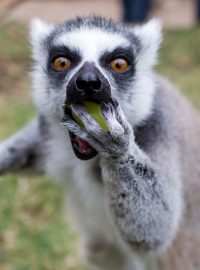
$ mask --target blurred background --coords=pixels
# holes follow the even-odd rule
[[[35,114],[34,106],[32,105],[30,92],[31,86],[28,74],[31,65],[30,52],[30,46],[28,40],[28,24],[31,18],[36,16],[50,22],[58,23],[78,15],[99,15],[119,21],[134,22],[142,22],[154,16],[158,17],[163,21],[164,29],[164,41],[161,47],[159,61],[156,70],[165,75],[177,85],[199,110],[200,107],[200,0],[93,0],[0,0],[0,141],[6,138],[30,120]],[[55,270],[59,269],[80,270],[84,269],[77,256],[77,244],[78,240],[71,229],[67,226],[67,221],[63,214],[64,192],[62,187],[56,185],[47,177],[28,177],[17,174],[11,174],[0,177],[0,270]]]

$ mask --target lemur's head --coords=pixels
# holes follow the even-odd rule
[[[57,26],[47,24],[38,19],[33,20],[31,26],[31,41],[33,49],[34,68],[32,73],[33,85],[33,93],[36,104],[39,110],[45,114],[57,116],[60,121],[63,117],[63,110],[61,105],[65,102],[69,103],[87,100],[99,102],[113,98],[119,102],[132,126],[138,124],[148,116],[151,110],[154,90],[154,84],[152,74],[152,66],[155,65],[157,52],[161,39],[161,26],[159,21],[153,20],[148,23],[141,26],[126,26],[118,23],[114,23],[98,17],[92,18],[78,18]]]

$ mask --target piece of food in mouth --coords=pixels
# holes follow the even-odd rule
[[[109,130],[109,129],[104,118],[103,117],[100,110],[100,105],[96,103],[88,101],[85,101],[83,102],[84,106],[88,112],[96,121],[105,132],[108,132]],[[85,127],[83,123],[79,117],[74,113],[72,111],[72,115],[74,119],[78,125],[84,128]]]

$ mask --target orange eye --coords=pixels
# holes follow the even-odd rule
[[[63,57],[60,57],[56,58],[53,62],[53,67],[58,71],[63,71],[70,68],[72,64],[72,62],[67,58]]]
[[[129,63],[127,62],[128,61],[122,58],[118,58],[113,60],[112,60],[110,64],[111,64],[111,68],[115,71],[119,73],[122,72],[126,71],[129,67]]]

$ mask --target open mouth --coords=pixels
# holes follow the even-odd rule
[[[72,147],[76,156],[80,159],[83,160],[87,160],[91,159],[97,155],[97,151],[85,141],[78,136],[74,134],[71,132],[69,132],[70,137],[72,145]]]
[[[98,153],[91,145],[82,139],[80,137],[69,131],[69,133],[73,150],[74,150],[74,152],[77,157],[78,158],[82,160],[87,160],[91,159],[97,155]],[[73,120],[72,112],[71,114],[71,110],[68,106],[66,109],[65,107],[65,114],[69,115]]]

